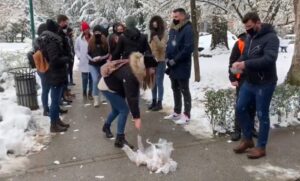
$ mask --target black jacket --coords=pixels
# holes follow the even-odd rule
[[[278,79],[277,77],[276,62],[278,56],[279,46],[279,40],[273,27],[269,24],[262,24],[262,29],[253,37],[248,36],[246,40],[245,49],[241,59],[243,61],[245,61],[245,67],[246,79],[249,83],[261,85],[260,84],[276,83]]]
[[[135,118],[140,118],[139,101],[139,94],[140,86],[138,81],[134,74],[133,74],[129,64],[125,65],[114,72],[109,76],[104,78],[105,83],[106,83],[109,89],[115,92],[122,97],[126,98],[130,111],[134,119]]]
[[[88,51],[89,59],[91,58],[98,57],[98,56],[103,57],[103,59],[99,61],[96,62],[89,60],[89,64],[91,65],[100,67],[100,66],[104,65],[109,57],[109,53],[108,50],[105,50],[101,47],[102,46],[97,44],[96,47],[97,48],[93,51]]]
[[[244,33],[238,36],[239,39],[238,41],[237,40],[231,52],[231,54],[229,60],[229,78],[231,82],[239,81],[243,81],[245,77],[244,73],[243,75],[242,73],[240,79],[237,79],[236,75],[232,73],[230,69],[231,69],[233,63],[234,63],[240,60],[240,59],[242,55],[241,50],[239,48],[239,41],[241,39],[244,43],[247,37],[248,36]]]
[[[64,30],[59,30],[58,34],[61,38],[62,39],[62,43],[63,55],[67,57],[68,57],[68,63],[72,63],[74,58],[74,54],[72,49],[73,47],[72,42],[70,38],[67,34],[62,31]]]
[[[44,31],[40,37],[41,41],[40,47],[43,54],[49,64],[49,68],[47,72],[46,73],[46,81],[51,85],[55,86],[59,86],[67,83],[67,64],[70,58],[64,55],[62,40],[61,37],[56,34],[49,31]]]
[[[141,34],[139,30],[135,28],[133,29],[129,29],[125,31],[123,35],[121,35],[116,48],[114,52],[112,52],[112,60],[116,60],[121,58],[125,59],[129,58],[130,54],[134,52],[139,52],[143,54],[149,52],[150,55],[151,53],[151,51],[149,45],[147,41],[147,37],[145,35]]]

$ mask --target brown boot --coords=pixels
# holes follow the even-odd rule
[[[251,159],[256,159],[266,156],[266,152],[265,149],[261,148],[256,148],[258,147],[250,149],[247,155],[248,158]]]
[[[254,144],[253,140],[247,140],[243,139],[237,147],[233,149],[234,152],[238,154],[244,153],[248,148],[253,148],[254,146]]]

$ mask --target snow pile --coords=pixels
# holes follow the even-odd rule
[[[273,166],[271,164],[267,163],[266,164],[262,164],[257,166],[244,166],[244,169],[252,175],[254,176],[256,180],[272,181],[276,180],[277,181],[296,180],[300,178],[300,172],[293,169],[289,169]]]
[[[9,173],[24,168],[27,164],[27,159],[23,157],[34,152],[41,151],[50,140],[50,123],[49,118],[42,116],[42,110],[32,111],[25,107],[17,105],[17,100],[14,84],[13,75],[6,72],[3,72],[9,68],[21,66],[26,64],[27,62],[25,55],[31,45],[25,44],[18,44],[0,43],[1,50],[0,65],[0,86],[4,88],[4,92],[0,93],[0,166],[0,174]],[[13,166],[15,165],[20,165],[17,167]],[[41,90],[38,91],[40,94]]]
[[[151,172],[168,174],[170,172],[175,172],[177,167],[177,162],[176,162],[171,158],[171,154],[174,149],[173,147],[173,143],[169,142],[166,141],[168,140],[163,139],[159,139],[158,143],[151,143],[148,139],[146,142],[150,145],[149,147],[145,149],[142,143],[142,138],[138,134],[138,150],[135,152],[130,148],[126,145],[122,148],[132,162],[136,163],[137,166],[145,165]]]

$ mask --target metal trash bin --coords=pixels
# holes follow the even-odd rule
[[[22,67],[20,68],[15,68],[10,70],[10,71],[14,76],[17,99],[18,104],[29,108],[32,110],[35,110],[39,108],[38,104],[37,95],[37,87],[36,78],[35,73],[36,75],[36,70],[26,67]]]

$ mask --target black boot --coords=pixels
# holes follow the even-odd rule
[[[110,129],[110,126],[106,124],[104,124],[102,130],[105,134],[107,138],[113,138],[113,135]]]
[[[65,110],[60,108],[59,112],[60,114],[64,114],[68,113],[68,110]]]
[[[62,127],[68,128],[71,126],[69,124],[65,123],[64,123],[60,118],[57,122],[58,125]]]
[[[151,104],[148,108],[148,110],[152,110],[156,105],[157,103],[156,99],[153,99]]]
[[[85,90],[83,93],[83,98],[86,99],[87,99],[87,94]]]
[[[124,145],[126,145],[130,147],[132,150],[134,147],[134,146],[128,143],[126,139],[125,140],[125,135],[123,134],[118,134],[116,138],[115,145],[115,147],[122,148],[123,148]]]
[[[88,98],[91,102],[93,100],[92,91],[89,91],[88,94]]]
[[[152,108],[152,111],[158,111],[162,110],[162,101],[158,101],[155,107]]]
[[[56,133],[63,132],[67,131],[67,128],[63,127],[61,127],[57,122],[55,123],[51,123],[50,132],[52,133]]]
[[[48,117],[49,115],[49,110],[44,110],[43,115],[44,116]]]
[[[241,131],[236,130],[232,133],[231,134],[231,140],[234,141],[239,141],[241,138]]]

